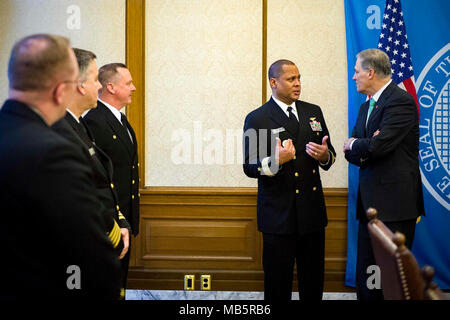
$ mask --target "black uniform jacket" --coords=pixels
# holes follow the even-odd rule
[[[325,203],[319,171],[319,165],[325,170],[329,169],[335,160],[335,152],[330,140],[327,141],[329,150],[329,161],[325,165],[321,165],[306,153],[306,144],[310,142],[322,144],[322,138],[329,133],[320,107],[300,100],[296,101],[297,113],[299,117],[298,129],[290,125],[287,116],[271,97],[267,103],[247,115],[244,125],[244,162],[243,166],[245,174],[250,177],[258,179],[257,213],[258,227],[261,232],[279,234],[305,234],[319,230],[327,225],[327,217]],[[296,150],[295,159],[283,164],[279,169],[275,160],[276,136],[283,140],[292,139]],[[272,176],[265,175],[261,162],[265,157],[270,157],[271,172],[276,174]]]
[[[123,246],[121,239],[119,228],[130,228],[129,224],[121,213],[116,190],[112,186],[113,169],[111,161],[107,155],[102,150],[96,146],[95,141],[92,141],[90,133],[88,129],[83,124],[78,122],[68,111],[65,117],[52,126],[54,130],[70,141],[81,147],[93,171],[93,180],[96,187],[99,199],[105,207],[104,214],[105,223],[107,228],[107,232],[116,249],[116,251],[120,253]]]
[[[104,233],[105,227],[102,216],[103,206],[97,199],[92,179],[92,171],[80,149],[53,131],[38,114],[27,105],[14,100],[7,100],[0,111],[0,227],[2,231],[2,253],[4,262],[0,264],[0,273],[3,277],[0,296],[12,298],[23,296],[39,299],[51,296],[55,298],[72,297],[86,297],[98,299],[118,297],[120,292],[120,264],[111,242]],[[71,276],[77,277],[75,270],[79,270],[80,289],[67,285],[77,283]]]
[[[117,191],[121,211],[131,226],[132,232],[136,236],[139,232],[139,180],[137,143],[135,133],[132,127],[128,124],[128,129],[131,134],[133,141],[131,141],[130,136],[123,126],[114,115],[102,102],[98,101],[97,108],[91,110],[85,115],[84,119],[93,135],[97,146],[106,153],[113,163],[113,183]]]

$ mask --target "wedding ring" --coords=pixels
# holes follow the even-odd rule
[[[315,153],[313,154],[317,156],[317,152],[313,152]]]

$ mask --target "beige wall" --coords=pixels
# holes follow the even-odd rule
[[[153,0],[147,2],[146,13],[146,62],[146,185],[157,186],[255,186],[257,182],[249,180],[242,172],[242,154],[241,139],[243,120],[247,112],[261,104],[262,86],[261,82],[262,54],[262,0],[233,0],[221,1],[199,0],[194,1],[176,0]],[[227,146],[227,132],[230,139]]]
[[[226,186],[235,187],[256,186],[256,180],[245,177],[241,163],[241,140],[237,137],[237,143],[229,143],[234,133],[239,137],[245,115],[262,104],[262,90],[266,90],[270,98],[270,88],[261,88],[262,76],[262,0],[233,0],[221,1],[199,0],[153,0],[147,2],[146,13],[146,169],[145,184],[151,186]],[[347,165],[341,151],[341,146],[347,134],[347,84],[344,9],[344,1],[326,0],[313,0],[291,1],[268,0],[267,43],[267,65],[280,58],[291,59],[297,64],[302,75],[302,99],[321,106],[338,156],[336,163],[329,172],[322,173],[324,187],[347,187]]]
[[[97,62],[99,66],[114,61],[125,62],[125,0],[0,0],[0,28],[1,32],[0,43],[0,100],[3,101],[7,96],[8,91],[7,70],[7,65],[11,48],[16,41],[24,36],[36,33],[50,33],[62,35],[69,38],[73,46],[93,51],[97,56]]]
[[[344,1],[328,0],[314,0],[288,1],[268,0],[267,55],[268,65],[281,58],[289,59],[296,63],[302,76],[302,91],[300,99],[321,106],[330,135],[331,141],[336,151],[337,157],[336,162],[328,172],[321,171],[322,180],[325,187],[347,187],[347,171],[348,165],[342,153],[342,147],[344,140],[348,137],[347,120],[347,87],[347,70]],[[268,97],[270,97],[270,88],[268,87]]]

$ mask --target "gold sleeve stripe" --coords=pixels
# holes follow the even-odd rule
[[[117,223],[115,222],[114,224],[114,228],[116,236],[115,242],[113,243],[115,248],[117,245],[118,247],[121,238],[121,234],[120,229]]]
[[[108,236],[110,239],[114,247],[117,247],[120,241],[121,236],[120,229],[116,221],[114,221],[114,225],[112,230],[111,231]]]
[[[333,152],[329,151],[330,154],[332,158],[332,162],[330,163],[334,164],[335,160],[335,156],[334,156]]]
[[[117,235],[113,241],[113,247],[115,248],[119,245],[120,241],[120,235],[121,234]]]
[[[115,237],[116,235],[112,233],[111,232],[108,236],[111,242],[112,243],[114,248],[117,246],[115,239],[117,237]]]
[[[121,212],[119,210],[118,217],[119,215],[119,220],[124,220],[125,218]]]

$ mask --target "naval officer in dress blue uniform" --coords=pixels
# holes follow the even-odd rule
[[[301,84],[299,71],[296,65],[288,60],[279,60],[272,64],[268,73],[272,94],[270,100],[246,116],[244,126],[244,171],[247,176],[258,179],[257,215],[258,227],[263,236],[264,297],[268,300],[291,300],[294,262],[296,265],[300,300],[321,299],[323,293],[325,228],[327,224],[327,216],[319,169],[328,170],[335,161],[336,156],[322,112],[319,106],[300,100]]]

